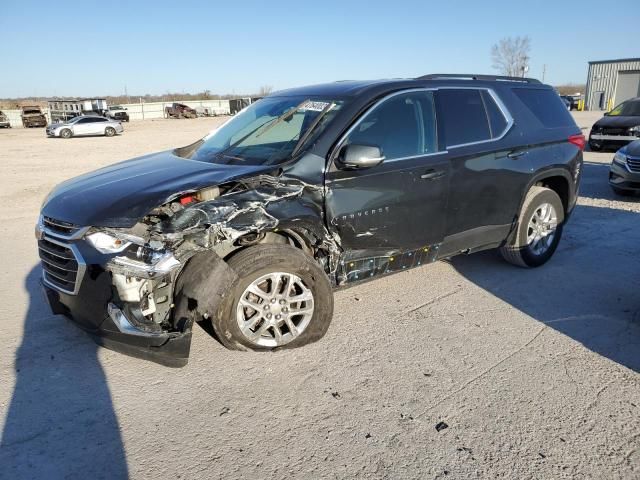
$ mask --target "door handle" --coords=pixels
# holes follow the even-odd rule
[[[445,172],[440,170],[427,170],[427,171],[419,177],[422,179],[434,180],[442,177],[445,176]]]
[[[516,151],[510,152],[507,156],[508,158],[515,159],[520,157],[528,153],[528,151],[522,150],[518,151]]]

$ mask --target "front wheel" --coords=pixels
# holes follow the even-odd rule
[[[105,130],[105,136],[110,137],[114,136],[116,133],[115,129],[112,127],[107,127]]]
[[[554,253],[559,243],[562,234],[564,217],[564,209],[561,199],[553,190],[539,186],[534,186],[529,191],[522,206],[514,238],[510,239],[500,250],[504,259],[515,265],[528,268],[541,266],[549,260]]]
[[[213,329],[220,342],[228,348],[239,350],[268,350],[299,347],[316,341],[323,337],[329,326],[333,311],[333,295],[328,277],[315,260],[297,248],[285,245],[256,245],[241,251],[227,262],[238,276],[238,280],[229,287],[229,291],[212,320]]]
[[[67,129],[63,129],[60,133],[60,136],[63,138],[67,139],[71,137],[72,135],[72,134],[71,130]]]

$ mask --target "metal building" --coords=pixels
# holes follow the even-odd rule
[[[640,96],[640,58],[594,61],[589,62],[588,75],[586,88],[585,109],[590,110],[609,110],[627,99]]]

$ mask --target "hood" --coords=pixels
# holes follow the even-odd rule
[[[632,127],[640,124],[640,116],[604,116],[599,120],[595,123],[593,127],[621,128],[628,127]]]
[[[634,157],[640,157],[640,140],[637,140],[630,143],[624,147],[624,150],[627,155]]]
[[[181,158],[169,151],[165,151],[128,160],[66,181],[55,187],[45,200],[42,210],[43,215],[82,226],[123,227],[131,227],[154,208],[166,202],[169,197],[181,192],[191,191],[274,170],[273,166],[248,165],[244,166],[214,164]]]

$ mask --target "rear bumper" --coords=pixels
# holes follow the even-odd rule
[[[57,291],[42,283],[42,287],[47,301],[53,313],[63,315],[74,322],[79,327],[91,335],[95,342],[109,349],[131,356],[147,360],[171,367],[182,367],[188,363],[192,333],[190,329],[184,333],[148,332],[136,327],[134,322],[129,319],[128,314],[110,302],[111,294],[111,283],[107,274],[101,274],[95,280],[85,278],[77,295],[70,295]]]

